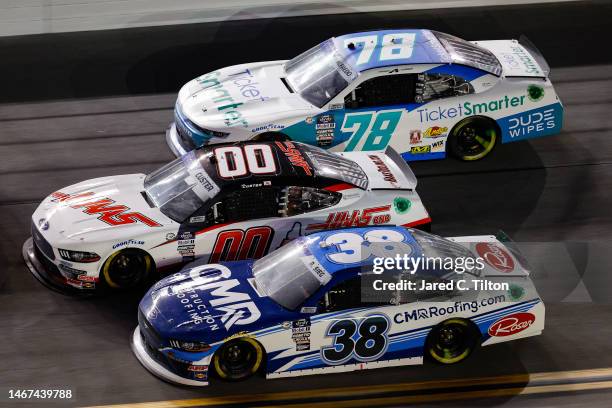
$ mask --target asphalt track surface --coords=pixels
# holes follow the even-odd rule
[[[432,216],[434,232],[443,235],[491,234],[501,229],[518,242],[539,242],[524,248],[536,271],[535,278],[547,307],[547,324],[542,336],[480,349],[467,362],[454,366],[425,365],[276,380],[256,378],[237,384],[214,381],[210,387],[196,390],[169,385],[149,375],[130,352],[129,339],[136,322],[137,294],[129,293],[82,301],[54,293],[41,286],[28,272],[21,258],[21,246],[29,234],[29,217],[41,199],[61,187],[92,177],[150,171],[173,159],[164,142],[163,131],[171,119],[175,93],[106,97],[90,93],[91,98],[0,104],[0,259],[4,260],[0,275],[0,394],[0,406],[18,405],[5,399],[7,388],[70,388],[76,395],[75,400],[58,405],[99,405],[204,398],[201,405],[214,403],[209,398],[295,391],[302,394],[298,400],[314,407],[322,389],[330,387],[350,390],[354,387],[430,381],[441,384],[450,379],[489,378],[511,375],[527,378],[535,373],[559,372],[612,367],[612,301],[612,279],[609,269],[612,261],[612,60],[607,41],[598,41],[607,50],[579,64],[572,52],[561,46],[544,52],[553,67],[553,80],[566,108],[565,128],[560,136],[496,147],[493,156],[476,163],[462,163],[451,159],[412,164],[419,179],[419,191]],[[427,406],[543,406],[611,406],[611,387],[589,390],[562,386],[560,390],[516,396],[527,382],[495,397],[489,392],[473,400],[429,400]],[[588,16],[579,35],[590,42],[609,28],[610,7],[598,5],[587,11],[576,8],[574,16]],[[547,13],[533,32],[543,39],[558,28],[546,25],[557,16]],[[391,399],[381,405],[401,405],[411,401]],[[33,99],[37,91],[27,88],[22,99]],[[220,67],[234,62],[233,57],[217,63]],[[568,53],[567,64],[556,51]],[[382,398],[402,394],[396,390],[395,394],[382,393]],[[567,22],[576,29],[580,22]],[[584,53],[584,48],[576,48],[575,53]],[[463,35],[474,39],[473,31]],[[30,403],[39,407],[49,403]],[[563,43],[576,44],[573,38]],[[603,380],[612,380],[608,372]]]

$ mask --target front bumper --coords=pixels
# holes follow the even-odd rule
[[[173,154],[177,157],[180,157],[195,148],[195,144],[192,142],[190,143],[182,138],[177,131],[176,125],[173,121],[166,131],[166,141]]]
[[[197,386],[199,387],[208,385],[208,381],[195,380],[182,377],[174,373],[154,359],[150,354],[141,334],[139,326],[133,331],[131,346],[133,352],[141,364],[150,372],[154,375],[163,380],[171,383],[180,385]]]
[[[69,295],[90,296],[95,293],[95,283],[80,281],[75,280],[75,284],[78,282],[81,286],[77,287],[68,283],[68,278],[62,275],[57,265],[45,257],[41,250],[37,248],[32,237],[30,237],[24,243],[22,249],[22,255],[27,266],[34,277],[42,284],[48,288],[65,295]]]
[[[46,287],[60,293],[67,295],[91,295],[92,291],[86,291],[67,284],[65,277],[61,275],[59,268],[50,261],[46,259],[42,253],[36,248],[32,236],[25,241],[22,250],[22,255],[27,266],[34,277],[42,284]]]

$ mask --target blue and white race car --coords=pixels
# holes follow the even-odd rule
[[[197,261],[178,273],[156,283],[143,298],[139,307],[139,325],[133,333],[132,348],[139,361],[152,373],[170,382],[196,386],[207,385],[212,372],[223,379],[240,380],[262,370],[268,378],[336,372],[422,363],[425,356],[444,364],[456,363],[466,358],[474,348],[540,334],[544,327],[545,308],[519,255],[492,236],[444,238],[409,228],[384,226],[319,232],[298,238],[257,261],[240,261],[212,264]],[[410,273],[400,269],[376,270],[377,257],[393,257],[393,253],[405,255],[407,260],[442,259],[454,261],[453,270],[425,262],[417,263]],[[476,262],[469,267],[466,258]]]
[[[549,67],[539,51],[526,40],[467,41],[437,31],[408,29],[363,32],[331,38],[290,60],[250,63],[223,68],[194,79],[183,86],[176,101],[174,121],[166,132],[167,143],[177,156],[203,144],[247,140],[287,140],[298,141],[338,151],[382,150],[390,145],[407,160],[438,159],[450,154],[465,160],[475,160],[486,156],[498,142],[504,143],[560,133],[563,119],[563,107],[548,77]]]

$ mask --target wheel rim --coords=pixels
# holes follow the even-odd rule
[[[242,379],[251,375],[257,371],[260,365],[262,358],[261,349],[253,340],[247,339],[245,340],[237,341],[226,344],[215,356],[214,362],[216,371],[221,378],[233,380]]]
[[[497,132],[493,129],[476,121],[467,123],[459,128],[456,133],[457,143],[457,154],[464,160],[477,160],[487,155],[493,148],[497,139]]]
[[[128,288],[136,286],[146,275],[150,268],[150,260],[148,256],[142,254],[126,252],[118,252],[109,259],[103,273],[106,281],[112,288]]]
[[[437,329],[432,338],[429,349],[430,355],[436,360],[445,364],[450,364],[458,362],[466,358],[470,353],[474,345],[469,328],[464,322],[456,321],[448,323]]]

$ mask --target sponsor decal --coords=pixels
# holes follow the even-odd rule
[[[273,123],[261,126],[252,129],[252,132],[256,133],[264,131],[277,130],[281,130],[285,128],[285,125],[273,124],[271,124]]]
[[[310,350],[311,326],[311,322],[309,318],[294,320],[291,324],[292,335],[291,337],[296,347],[296,351],[306,351]]]
[[[263,183],[254,183],[250,184],[241,184],[241,188],[246,189],[251,188],[262,187],[263,185]]]
[[[227,127],[231,127],[239,125],[245,127],[249,127],[249,123],[238,109],[244,103],[240,102],[236,102],[230,93],[218,79],[220,71],[214,71],[195,79],[205,89],[210,89],[216,93],[212,98],[213,102],[218,105],[216,110],[223,114],[224,122]],[[249,87],[250,80],[248,77],[253,77],[248,69],[243,72],[237,73],[229,76],[234,76],[234,84],[240,91],[241,83],[244,83],[246,90],[254,88],[255,83]],[[243,74],[247,74],[247,78],[248,82],[241,80]],[[251,99],[261,99],[255,97]],[[262,97],[262,100],[267,99]]]
[[[454,107],[444,108],[439,106],[435,108],[427,108],[417,109],[421,123],[428,123],[442,120],[462,117],[467,116],[486,114],[493,112],[501,111],[516,107],[523,106],[525,102],[526,95],[514,96],[505,95],[499,99],[477,103],[468,101],[459,104]]]
[[[333,229],[347,227],[363,227],[371,224],[376,225],[385,224],[390,221],[390,214],[385,214],[373,215],[380,213],[387,213],[390,209],[391,205],[369,208],[363,210],[343,211],[330,213],[324,223],[310,224],[306,227],[306,230]]]
[[[521,299],[524,295],[526,290],[522,287],[518,285],[514,284],[510,284],[510,286],[508,290],[508,294],[511,300],[513,301],[517,301]]]
[[[480,257],[482,257],[486,263],[495,269],[501,272],[508,273],[513,271],[515,267],[514,261],[510,254],[499,246],[492,243],[477,243],[475,248]]]
[[[545,93],[544,89],[540,86],[531,84],[533,85],[528,85],[527,92],[528,97],[531,101],[535,102],[539,101],[544,97]]]
[[[305,119],[305,123],[308,124],[312,124],[313,122],[313,118],[309,116],[310,117],[306,117]]]
[[[393,206],[394,209],[397,214],[403,214],[409,211],[411,207],[411,201],[402,197],[398,197],[394,199]]]
[[[315,306],[311,306],[309,307],[302,307],[300,310],[301,313],[308,314],[312,314],[317,312],[317,307]]]
[[[532,57],[522,46],[518,45],[512,45],[510,48],[511,53],[502,53],[502,58],[511,68],[516,69],[521,69],[521,64],[523,69],[526,74],[530,74],[539,75],[543,74],[537,64]]]
[[[443,151],[444,149],[444,140],[440,140],[431,144],[431,151],[434,152]]]
[[[422,135],[421,130],[415,129],[414,130],[410,130],[409,134],[410,138],[410,144],[416,144],[420,143],[422,139]]]
[[[92,201],[88,201],[82,202],[80,199],[78,204],[71,205],[71,208],[78,209],[82,209],[85,214],[91,215],[95,215],[99,214],[98,219],[103,222],[109,225],[114,226],[137,223],[141,223],[151,227],[159,227],[162,225],[141,213],[137,212],[131,212],[128,206],[115,204],[115,201],[109,198],[97,198]],[[77,200],[77,199],[93,195],[93,192],[76,194],[71,196],[60,192],[52,193],[53,197],[62,202]]]
[[[80,198],[89,197],[95,194],[94,192],[88,192],[75,194],[71,195],[58,191],[54,192],[50,195],[52,203],[53,202],[57,202],[74,201]]]
[[[338,103],[334,104],[330,104],[329,107],[330,110],[340,110],[344,109],[344,104],[342,103]]]
[[[131,245],[144,245],[144,241],[129,239],[130,240],[123,241],[118,243],[112,246],[114,247],[111,248],[115,249]]]
[[[447,127],[433,126],[428,128],[423,132],[423,136],[427,138],[433,138],[447,136],[448,129]]]
[[[319,146],[327,146],[331,144],[334,138],[334,133],[336,126],[333,115],[327,114],[317,116],[317,122],[315,128],[316,139]]]
[[[476,313],[482,308],[489,307],[498,303],[502,303],[506,301],[505,295],[498,295],[489,298],[483,299],[479,301],[457,302],[451,305],[442,305],[430,306],[426,308],[419,308],[395,314],[393,319],[396,324],[408,323],[412,321],[446,316],[450,316],[457,313],[465,312]]]
[[[175,239],[176,235],[175,233],[167,233],[165,237],[165,238],[167,241],[171,241],[171,240]]]
[[[386,164],[378,155],[373,154],[368,156],[376,166],[379,173],[383,174],[383,179],[388,182],[393,186],[397,186],[397,179]]]
[[[536,135],[544,132],[553,130],[557,128],[557,124],[555,115],[555,111],[552,107],[548,109],[532,111],[527,113],[521,114],[508,119],[508,133],[512,139],[517,138],[524,138]]]
[[[493,337],[504,337],[514,335],[527,329],[535,322],[535,315],[531,313],[525,312],[523,313],[515,313],[504,317],[492,324],[488,330],[488,334]]]
[[[306,160],[302,154],[295,146],[292,142],[278,142],[277,140],[276,145],[285,155],[293,166],[298,167],[302,169],[306,175],[311,176],[313,175],[313,170]]]
[[[205,222],[206,220],[206,216],[205,216],[201,215],[203,216],[198,216],[190,217],[189,222],[192,223],[198,223]]]
[[[430,145],[427,145],[423,146],[415,146],[411,147],[410,152],[412,154],[417,154],[430,153],[431,151],[431,147]]]
[[[195,237],[190,231],[186,231],[182,233],[177,241],[177,251],[181,256],[186,257],[195,257]]]
[[[38,225],[41,230],[45,231],[49,229],[49,222],[44,218],[40,218],[38,222]]]
[[[208,365],[191,365],[189,366],[188,366],[187,370],[193,372],[204,372],[208,371]]]
[[[197,286],[198,291],[209,291],[207,298],[208,303],[215,311],[224,313],[220,319],[226,330],[230,330],[234,325],[247,325],[255,322],[261,317],[261,313],[248,294],[233,290],[233,289],[241,284],[237,279],[231,279],[231,270],[224,265],[214,264],[197,267],[190,271],[190,276]],[[193,297],[182,292],[178,292],[175,296],[183,295],[180,299],[188,299],[185,303],[181,300],[182,304],[194,304]],[[205,274],[202,277],[199,273],[208,270],[217,270],[220,274],[212,279]],[[192,319],[199,317],[198,309],[191,315]],[[215,323],[217,321],[211,317]],[[216,327],[216,323],[211,324]]]

